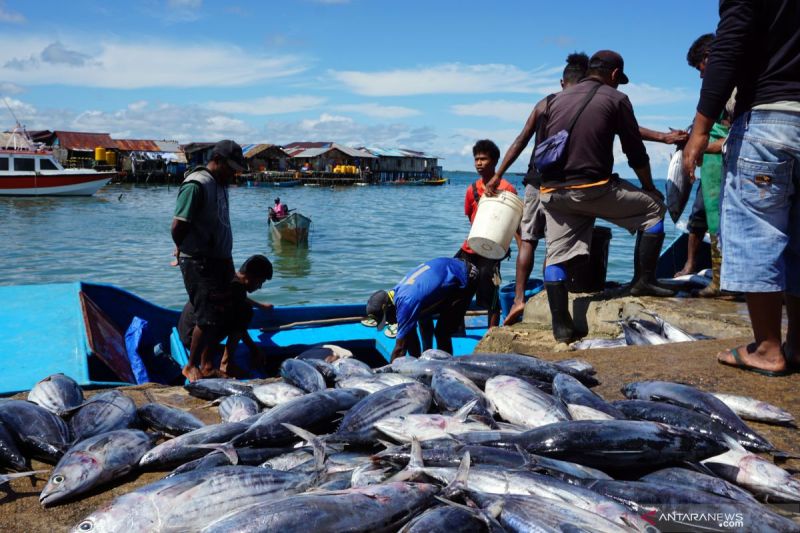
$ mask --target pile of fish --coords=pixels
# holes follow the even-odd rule
[[[641,312],[649,318],[627,317],[617,322],[622,329],[622,333],[618,338],[612,339],[585,339],[576,342],[571,345],[574,350],[606,348],[615,348],[630,345],[655,345],[679,342],[689,342],[709,338],[703,335],[691,334],[676,326],[666,321],[658,315],[647,311]]]
[[[281,364],[281,380],[260,384],[210,378],[185,386],[190,395],[211,401],[205,408],[219,408],[220,422],[208,425],[184,410],[154,402],[139,406],[117,389],[85,399],[79,385],[64,375],[49,376],[31,390],[27,400],[0,401],[0,465],[9,472],[0,482],[29,473],[31,457],[54,465],[39,500],[45,508],[124,482],[120,478],[133,471],[164,471],[164,478],[114,498],[74,526],[76,532],[256,531],[307,532],[482,532],[576,532],[657,531],[657,517],[695,504],[705,512],[733,513],[745,522],[740,530],[800,531],[800,525],[763,502],[800,502],[800,480],[756,453],[776,452],[771,443],[742,420],[791,425],[794,417],[780,408],[745,397],[712,394],[687,385],[658,381],[629,382],[622,391],[627,400],[608,402],[590,389],[598,383],[593,367],[580,360],[549,361],[516,354],[478,354],[456,357],[431,349],[418,358],[404,357],[376,370],[353,358],[309,352]]]

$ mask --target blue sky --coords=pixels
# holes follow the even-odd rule
[[[471,145],[479,138],[493,138],[504,151],[518,133],[534,103],[556,89],[567,53],[610,48],[623,54],[631,84],[621,88],[630,96],[640,124],[655,129],[684,127],[691,122],[700,85],[699,74],[685,63],[688,46],[700,34],[715,31],[718,2],[711,0],[674,0],[668,3],[633,0],[486,1],[458,0],[246,0],[30,1],[0,0],[0,91],[29,129],[60,129],[109,132],[116,137],[211,141],[230,137],[242,142],[286,143],[298,140],[329,140],[354,145],[403,146],[441,155],[445,170],[471,170]],[[663,171],[672,148],[648,144],[655,172]],[[521,170],[528,164],[525,154],[511,170]],[[13,125],[6,110],[2,124]]]

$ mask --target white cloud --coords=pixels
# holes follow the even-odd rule
[[[415,109],[401,106],[394,106],[382,105],[374,103],[363,103],[359,104],[347,104],[335,106],[333,109],[337,111],[356,113],[376,118],[393,119],[402,118],[419,115],[419,111]]]
[[[20,13],[8,10],[5,5],[5,1],[0,0],[0,22],[3,22],[19,24],[26,22],[25,16]]]
[[[10,82],[28,85],[61,84],[66,85],[125,89],[151,87],[213,87],[240,86],[288,76],[304,71],[307,67],[301,59],[290,55],[270,56],[251,53],[233,45],[223,43],[201,42],[190,44],[141,39],[133,41],[111,40],[97,42],[89,40],[74,39],[62,44],[44,36],[5,35],[0,35],[0,78]],[[19,50],[35,51],[28,57],[18,57]],[[50,59],[51,63],[43,64],[45,56]]]
[[[536,103],[535,101],[529,102],[520,102],[501,100],[486,100],[468,104],[451,105],[451,112],[456,115],[494,118],[506,121],[516,122],[522,125],[527,119]]]
[[[5,82],[0,82],[0,95],[18,94],[25,90],[21,87],[13,83]]]
[[[252,115],[271,115],[298,112],[310,110],[316,108],[327,100],[321,97],[297,95],[299,96],[279,97],[264,97],[255,99],[239,101],[211,102],[206,105],[211,109],[227,113],[234,113]]]
[[[559,78],[553,76],[561,72],[562,68],[533,71],[524,71],[513,65],[496,64],[468,65],[457,63],[452,63],[414,69],[401,69],[373,72],[351,71],[330,71],[333,77],[355,93],[370,96],[399,96],[429,94],[527,93],[536,93],[547,94],[558,87]]]
[[[647,84],[641,84],[631,83],[618,88],[627,95],[634,107],[638,106],[661,105],[686,101],[696,97],[696,95],[690,94],[686,89],[680,88],[663,88],[657,87]]]

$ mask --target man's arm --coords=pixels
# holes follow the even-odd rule
[[[190,227],[190,223],[186,221],[175,218],[173,218],[171,226],[171,232],[172,240],[178,248],[187,235],[189,231]]]
[[[649,159],[632,106],[628,98],[624,97],[619,103],[619,107],[617,115],[617,134],[619,135],[622,149],[628,159],[628,164],[637,174],[644,188],[646,182],[641,180],[643,174],[645,180],[649,180],[649,185],[652,185],[652,179],[650,176],[650,170]]]
[[[676,130],[672,129],[668,132],[660,132],[639,126],[640,135],[644,141],[658,142],[666,144],[678,144],[686,142],[689,136],[687,131],[681,130]]]
[[[246,300],[248,304],[252,307],[256,307],[268,312],[272,311],[274,307],[274,304],[268,303],[262,303],[252,299],[248,297]]]
[[[536,104],[528,118],[521,132],[515,139],[507,151],[502,161],[495,174],[486,185],[486,190],[485,194],[492,197],[496,193],[496,189],[505,173],[516,160],[532,139],[536,131],[537,123],[539,118],[546,108],[546,98]]]
[[[171,234],[174,244],[179,247],[189,233],[193,217],[202,202],[202,190],[200,184],[193,182],[183,183],[178,194],[174,216],[171,226]]]

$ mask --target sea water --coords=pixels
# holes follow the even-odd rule
[[[299,187],[294,188],[250,187],[230,187],[230,208],[234,242],[233,258],[237,266],[252,254],[266,254],[274,264],[274,278],[252,296],[257,300],[283,305],[363,302],[375,290],[392,286],[408,271],[426,259],[454,255],[469,232],[469,222],[464,213],[464,201],[467,185],[478,176],[465,172],[446,172],[449,183],[443,186]],[[54,283],[85,281],[113,283],[157,304],[175,308],[184,305],[186,295],[179,269],[171,266],[173,246],[169,231],[178,187],[110,184],[91,197],[0,198],[0,285]],[[274,242],[269,235],[267,210],[277,196],[291,208],[313,219],[307,247]],[[621,228],[613,227],[607,279],[625,282],[631,278],[634,238]],[[511,258],[501,263],[504,283],[514,278],[516,250],[513,244]],[[544,243],[536,251],[533,277],[541,277]],[[679,231],[667,220],[665,247]],[[510,175],[509,179],[522,194],[522,176]],[[665,183],[657,182],[662,191]]]

